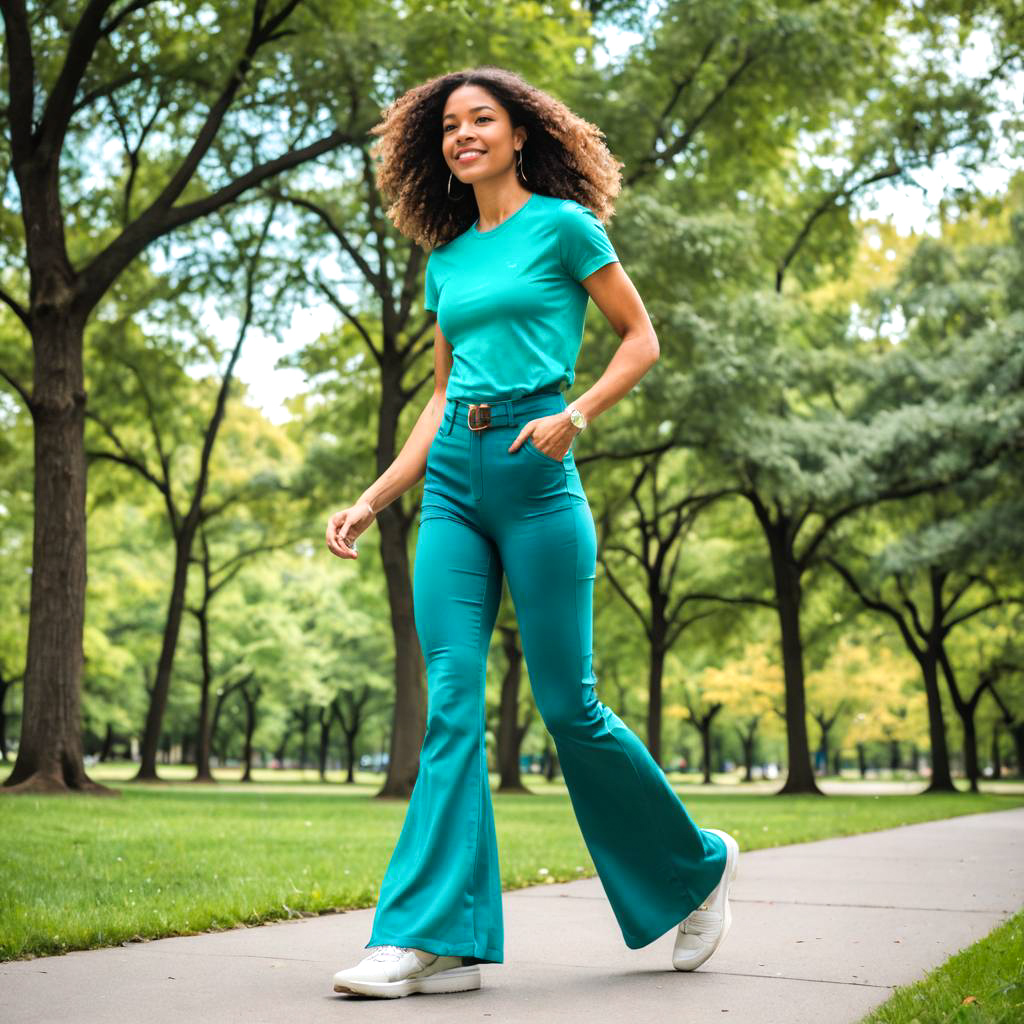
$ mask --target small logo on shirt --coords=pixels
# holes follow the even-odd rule
[[[517,263],[507,263],[506,265],[508,269],[514,269],[517,265]]]

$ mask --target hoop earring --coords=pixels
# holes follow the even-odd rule
[[[453,175],[450,171],[447,194],[449,199],[454,201],[458,201],[465,197],[466,193],[464,191],[461,195],[453,196],[451,192],[451,186]]]
[[[526,178],[525,174],[523,171],[523,158],[522,147],[517,151],[518,155],[518,160],[517,169],[519,173],[522,177],[525,182]]]

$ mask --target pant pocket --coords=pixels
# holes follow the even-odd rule
[[[521,446],[538,459],[556,466],[563,464],[560,461],[555,459],[539,450],[534,444],[531,437],[529,435]],[[568,452],[562,462],[570,457]]]

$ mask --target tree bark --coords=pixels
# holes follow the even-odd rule
[[[81,733],[81,694],[86,563],[86,476],[83,335],[88,317],[124,269],[156,238],[220,209],[265,180],[352,140],[340,131],[254,167],[235,180],[195,201],[176,205],[215,140],[258,50],[276,39],[297,5],[291,1],[269,14],[265,4],[257,4],[245,50],[236,58],[188,151],[149,207],[76,272],[67,251],[60,179],[61,156],[83,79],[90,73],[95,49],[108,38],[108,0],[84,4],[75,22],[61,29],[69,36],[62,63],[39,78],[32,49],[32,26],[24,3],[3,3],[9,102],[5,111],[13,175],[18,187],[29,280],[29,308],[4,295],[32,337],[34,360],[32,392],[5,373],[31,412],[34,428],[34,535],[24,702],[18,758],[3,787],[7,792],[84,792],[114,796],[117,791],[93,782],[85,773]],[[154,775],[160,723],[148,722],[144,772]],[[145,5],[128,4],[121,15]]]
[[[517,628],[502,626],[502,646],[506,661],[506,669],[502,681],[497,732],[497,752],[499,779],[498,792],[514,792],[528,794],[532,792],[523,782],[520,769],[520,753],[523,739],[530,721],[528,716],[521,725],[519,719],[519,696],[521,687],[523,657]]]
[[[774,522],[758,513],[769,544],[781,639],[785,692],[785,714],[788,768],[786,781],[778,794],[822,794],[816,783],[811,762],[807,723],[806,691],[800,618],[802,598],[800,571],[792,552],[788,535],[789,525],[785,517]]]
[[[244,737],[243,760],[244,771],[240,782],[252,782],[252,770],[253,738],[257,722],[256,712],[257,704],[262,692],[262,687],[255,687],[251,695],[247,686],[242,686],[240,691],[245,707],[245,732]]]
[[[753,782],[752,770],[755,754],[756,735],[759,722],[759,718],[755,716],[742,728],[737,725],[737,731],[743,748],[745,765],[744,782]]]
[[[326,781],[327,762],[329,751],[329,739],[331,724],[335,715],[330,707],[320,707],[319,712],[319,722],[320,726],[318,752],[318,770],[321,783]]]
[[[67,307],[71,269],[51,275],[46,297],[39,295],[33,320],[34,384],[30,407],[34,428],[34,529],[28,636],[21,737],[16,762],[3,787],[10,792],[60,792],[70,790],[114,796],[119,792],[89,779],[83,763],[80,681],[84,660],[82,636],[84,613],[86,554],[84,412],[83,318],[73,316]],[[64,302],[63,307],[48,304],[46,299]]]
[[[938,680],[937,650],[926,649],[918,660],[922,670],[928,708],[931,773],[930,781],[924,792],[956,792],[950,769],[949,753],[945,733],[945,726]]]
[[[311,718],[311,706],[307,703],[303,705],[300,715],[300,735],[299,768],[300,772],[304,772],[308,766],[309,752],[309,730]]]
[[[193,781],[200,782],[215,782],[210,763],[211,742],[210,725],[210,693],[212,682],[212,674],[209,655],[209,638],[208,619],[205,604],[197,614],[200,630],[200,649],[201,667],[199,716],[197,726],[197,741],[196,772]]]
[[[665,659],[664,634],[652,636],[649,668],[647,722],[647,743],[649,752],[657,764],[662,765],[663,680]],[[658,621],[655,616],[655,628],[658,629]]]
[[[411,572],[408,551],[411,519],[399,500],[381,509],[376,520],[380,529],[380,552],[387,588],[395,653],[395,695],[387,774],[377,797],[410,797],[418,774],[420,752],[426,731],[426,697],[423,676],[423,657],[415,625]],[[390,381],[391,374],[384,372],[382,376],[383,399],[379,413],[377,458],[378,474],[383,474],[394,460],[397,445],[398,397],[401,393],[401,380]],[[399,377],[403,367],[398,363],[391,372]]]

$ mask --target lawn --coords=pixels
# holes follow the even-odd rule
[[[184,782],[145,785],[116,781],[121,797],[0,796],[0,959],[26,958],[152,938],[372,906],[407,808],[407,801],[372,799],[381,777],[367,774],[354,786],[339,784],[190,785]],[[886,828],[902,824],[1024,805],[1022,794],[784,797],[712,791],[680,794],[697,824],[728,829],[746,850]],[[563,785],[530,776],[531,795],[493,795],[505,890],[590,876],[595,873]]]
[[[1024,911],[1020,911],[998,927],[984,939],[960,952],[920,981],[897,989],[887,1002],[863,1019],[862,1024],[1001,1024],[1020,1024],[1024,1019]]]

